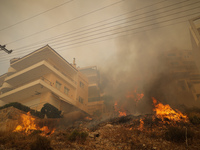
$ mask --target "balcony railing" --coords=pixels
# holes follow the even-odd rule
[[[1,92],[3,93],[1,94],[6,93],[10,91],[20,87],[24,85],[28,84],[37,80],[39,80],[37,79],[33,79],[35,80],[30,80],[24,83],[17,86],[15,86],[11,88],[5,92]],[[51,86],[53,86],[53,83],[47,79],[42,76],[39,78],[39,79],[43,80],[43,81]]]

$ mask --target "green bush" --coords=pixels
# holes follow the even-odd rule
[[[165,132],[165,136],[166,140],[174,142],[185,142],[186,138],[186,128],[176,127],[169,127],[167,131]],[[188,139],[193,137],[194,135],[194,133],[189,129],[187,129],[187,137]]]
[[[52,105],[48,103],[44,104],[44,105],[41,110],[41,114],[42,112],[45,116],[45,113],[47,117],[50,118],[61,118],[62,116],[61,115],[61,111],[60,111],[55,107]]]
[[[33,150],[53,150],[53,149],[50,144],[50,140],[45,137],[39,135],[35,138],[37,139],[30,145],[30,149]]]
[[[75,130],[69,135],[68,140],[74,142],[74,141],[81,142],[81,143],[85,142],[88,135],[88,133],[84,132],[80,132],[77,130]]]

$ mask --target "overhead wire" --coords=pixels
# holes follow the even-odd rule
[[[70,0],[70,1],[65,2],[54,7],[39,13],[25,19],[20,21],[8,26],[1,29],[0,30],[1,31],[5,30],[17,25],[27,21],[34,18],[39,16],[43,14],[53,10],[64,5],[73,1],[74,0]]]
[[[121,0],[119,1],[118,1],[114,3],[108,5],[95,10],[93,10],[77,17],[71,19],[58,24],[51,27],[45,29],[38,32],[36,32],[27,36],[26,36],[22,38],[20,38],[14,41],[6,43],[6,45],[14,43],[22,40],[32,36],[35,35],[39,34],[54,28],[69,22],[76,20],[80,18],[96,12],[112,6],[122,2],[123,1],[125,0]]]
[[[194,14],[189,14],[189,15],[183,16],[180,18],[185,17],[191,15],[192,15]],[[66,46],[62,46],[62,47],[66,47],[71,45],[64,45]],[[84,41],[80,41],[82,42],[78,42],[81,43],[86,42]],[[89,39],[89,41],[94,40],[94,39]],[[103,37],[99,37],[95,39],[102,38]],[[132,29],[130,30],[135,30],[136,28]],[[153,25],[152,23],[151,25],[147,25],[149,26]],[[139,27],[141,28],[145,27],[144,25],[143,27]],[[126,31],[128,30],[124,31],[122,32],[128,32]],[[105,37],[109,36],[111,35],[107,35]],[[115,33],[113,34],[117,34],[119,33]],[[177,19],[179,18],[174,18]],[[161,23],[163,22],[158,22]],[[74,43],[77,44],[79,43]],[[197,13],[199,13],[198,11]],[[58,48],[60,48],[59,46]],[[196,13],[195,12],[195,14],[196,14]],[[174,19],[173,18],[173,20],[174,20]],[[169,20],[168,19],[168,21],[169,21]],[[87,39],[87,41],[88,41],[88,40]],[[74,44],[73,43],[73,45],[74,45]]]
[[[112,17],[108,19],[103,20],[89,25],[76,29],[69,32],[63,33],[59,35],[51,37],[52,38],[48,38],[38,42],[33,43],[29,45],[27,45],[16,49],[21,49],[25,47],[37,44],[37,43],[49,41],[52,39],[52,40],[60,38],[60,36],[62,36],[70,33],[75,34],[72,32],[77,31],[81,32],[80,31],[80,30],[94,25],[96,24],[100,24],[100,23],[108,21],[122,16],[125,15],[141,10],[149,7],[154,6],[161,3],[165,2],[167,1],[164,0],[157,2],[147,6],[137,9],[136,9],[132,11],[121,14],[114,17]]]
[[[190,8],[190,9],[182,11],[177,12],[172,14],[170,14],[156,18],[154,18],[154,20],[165,17],[176,14],[187,11],[195,8]],[[77,40],[78,40],[92,36],[97,35],[108,32],[106,31],[103,32],[95,34],[85,37],[80,38],[78,39],[74,39]],[[151,19],[141,22],[129,25],[127,26],[132,26],[138,24],[150,21],[152,21],[152,19]],[[175,10],[181,7],[176,7],[178,8],[174,8],[166,11],[164,11],[159,14],[168,12],[174,10]],[[113,31],[119,29],[121,29],[127,27],[126,25],[125,27],[121,27],[116,29],[113,29]],[[151,16],[155,15],[154,13],[153,15],[145,16],[147,17],[142,17],[142,19],[145,18],[147,18]],[[191,5],[190,3],[189,5],[181,6],[182,8],[187,6]],[[64,44],[62,43],[57,43],[57,45],[60,44]],[[131,20],[134,21],[138,20],[138,18],[135,20]],[[197,3],[192,3],[192,4],[196,4]],[[67,41],[67,42],[71,42],[69,41]],[[51,45],[53,43],[52,41]],[[199,7],[194,7],[197,8]],[[74,41],[74,40],[70,40],[73,41]],[[172,6],[171,4],[170,6]],[[162,8],[164,8],[163,6]],[[161,9],[160,7],[159,9]],[[148,11],[147,13],[149,13]],[[141,19],[140,17],[139,19]],[[130,22],[129,20],[128,22]],[[118,23],[117,25],[119,25]],[[105,29],[104,27],[103,29]],[[112,31],[111,29],[110,31]],[[78,36],[80,36],[79,34]],[[65,42],[66,44],[66,40]]]
[[[128,12],[118,15],[114,17],[112,17],[108,19],[103,20],[89,25],[76,29],[66,33],[63,33],[59,35],[49,38],[46,39],[41,41],[37,42],[21,47],[20,47],[15,50],[19,49],[26,48],[29,46],[31,46],[37,44],[41,42],[44,42],[54,40],[62,37],[70,34],[70,33],[74,34],[82,32],[84,32],[79,30],[92,26],[96,24],[100,24],[100,23],[108,21],[122,16],[125,15],[141,10],[149,7],[154,6],[161,3],[165,2],[167,1],[163,0],[152,4],[138,9]],[[90,29],[86,29],[85,31],[92,29],[93,28],[88,28]],[[74,31],[78,31],[74,33],[73,33]],[[97,27],[92,27],[95,28]]]
[[[63,37],[65,37],[75,34],[79,33],[78,37],[79,35],[80,37],[80,33],[83,32],[93,29],[104,26],[114,23],[121,21],[126,20],[130,18],[137,17],[141,15],[148,14],[152,12],[156,12],[155,11],[163,9],[168,7],[173,6],[176,4],[179,4],[184,2],[179,2],[172,5],[169,5],[165,7],[159,8],[158,9],[143,13],[139,14],[126,18],[125,18],[111,22],[101,25],[96,26],[85,30],[83,31],[78,30],[78,31],[73,33],[69,32],[72,34],[69,34],[62,36]],[[143,18],[139,18],[131,21],[129,21],[122,23],[121,24],[124,24],[130,22],[135,21]],[[55,38],[51,40],[50,40],[47,42],[51,41],[56,40],[54,39],[59,39],[59,41],[61,41],[60,39],[61,37],[57,37],[58,38]],[[23,46],[25,47],[16,48],[19,49],[21,49],[29,47],[27,46]],[[115,26],[120,25],[120,24],[117,24],[112,26],[111,27]],[[169,11],[177,9],[176,7],[175,9],[172,9]],[[97,30],[95,31],[91,31],[94,32],[99,31]],[[195,2],[197,3],[192,3],[195,4],[200,2]],[[33,45],[35,46],[35,42],[34,44],[30,44]],[[106,28],[110,28],[110,27],[106,27]],[[184,1],[185,2],[188,0]],[[154,15],[149,15],[152,16]],[[145,18],[147,17],[142,17]],[[83,33],[86,34],[88,33]],[[152,6],[151,4],[150,6]],[[188,4],[187,6],[189,6]],[[168,12],[167,10],[166,12]],[[46,42],[48,41],[44,41]]]
[[[155,25],[159,24],[158,25],[162,23],[167,22],[174,20],[175,20],[189,16],[196,14],[199,14],[200,12],[195,12],[197,13],[194,13],[178,17],[171,19],[166,20],[164,21],[153,23],[148,25],[142,26],[132,29],[128,30],[115,33],[109,35],[105,35],[100,37],[94,38],[87,40],[71,44],[65,45],[58,47],[54,47],[58,49],[60,48],[67,47],[72,45],[79,44],[85,42],[92,41],[97,39],[106,37],[117,34],[125,32],[131,31],[142,28],[154,25]],[[135,33],[144,32],[142,31],[138,31]],[[146,29],[148,30],[143,30],[145,31],[152,30],[150,29]],[[180,21],[182,22],[186,22],[185,19],[184,21]],[[174,23],[171,25],[176,24],[178,23]],[[118,36],[114,38],[120,37]],[[162,27],[161,25],[159,28]],[[164,25],[167,26],[169,25]],[[157,26],[156,28],[158,28]]]

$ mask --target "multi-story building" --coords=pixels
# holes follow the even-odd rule
[[[190,32],[192,45],[192,49],[196,63],[200,71],[200,58],[199,60],[200,56],[200,16],[199,16],[197,17],[196,17],[192,19],[188,22],[190,22]]]
[[[80,68],[79,69],[83,74],[87,76],[89,84],[88,87],[88,113],[92,115],[92,114],[99,113],[103,113],[105,109],[105,107],[104,102],[101,97],[101,93],[99,85],[100,81],[100,77],[99,72],[96,66],[92,66],[88,67]]]
[[[195,61],[199,71],[200,71],[200,16],[198,16],[194,18],[190,20],[189,19],[190,25],[190,31],[192,47],[192,51],[194,56]],[[200,82],[199,75],[194,75],[194,76],[191,80],[193,84],[192,85],[194,93],[195,99],[196,99],[200,100]]]
[[[10,66],[7,73],[1,76],[0,77],[0,90],[1,94],[0,96],[0,100],[5,103],[14,102],[19,102],[37,110],[40,110],[44,103],[49,103],[61,110],[67,113],[74,110],[82,110],[87,113],[88,94],[88,81],[87,77],[80,72],[76,67],[75,62],[72,64],[69,63],[55,51],[51,47],[47,45],[21,58],[13,59],[10,62]]]
[[[200,85],[200,74],[196,64],[193,56],[193,52],[189,50],[170,50],[172,51],[168,51],[165,53],[165,57],[168,69],[167,67],[167,71],[168,70],[170,75],[176,82],[177,88],[178,86],[177,93],[180,95],[186,95],[184,96],[191,100],[197,100],[200,95],[200,90],[199,90],[197,85]]]

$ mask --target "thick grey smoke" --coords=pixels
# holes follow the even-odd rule
[[[190,45],[190,37],[187,33],[189,32],[189,27],[184,25],[174,26],[167,28],[159,29],[148,32],[144,32],[124,38],[119,38],[116,42],[118,48],[116,54],[111,57],[108,62],[106,66],[101,66],[100,70],[102,74],[102,87],[104,87],[105,93],[114,97],[114,101],[117,101],[120,105],[124,109],[133,114],[151,113],[152,109],[152,97],[154,97],[165,104],[169,104],[173,107],[177,107],[178,105],[182,105],[190,106],[194,104],[190,101],[191,94],[186,92],[180,92],[173,77],[170,76],[168,67],[170,67],[166,65],[166,60],[164,56],[164,52],[171,50],[185,50],[192,45]],[[136,88],[138,93],[144,93],[144,97],[136,103],[135,99],[126,98],[127,93],[132,91]],[[182,38],[177,38],[180,36]],[[184,33],[185,30],[188,30]]]

